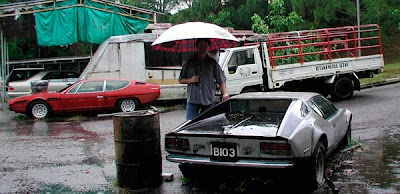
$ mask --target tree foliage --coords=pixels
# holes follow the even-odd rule
[[[399,21],[399,19],[396,19],[392,14],[394,10],[395,10],[393,6],[389,6],[388,2],[384,0],[363,0],[361,5],[361,24],[378,23],[383,29],[384,34],[387,36],[393,35],[396,31],[396,21]]]
[[[223,1],[207,0],[194,0],[192,3],[192,7],[178,12],[170,17],[167,21],[175,24],[190,21],[201,21],[213,23],[226,27],[232,27],[236,29],[250,29],[252,24],[251,17],[254,13],[265,16],[268,12],[268,1],[262,0],[227,0]]]
[[[178,0],[120,0],[121,3],[134,6],[137,7],[154,11],[163,12],[168,12],[172,10],[175,6],[179,5],[180,1]]]
[[[121,3],[159,12],[165,13],[162,15],[157,15],[157,23],[164,22],[175,24],[191,21],[202,21],[216,24],[225,27],[232,27],[236,29],[251,29],[256,32],[261,33],[265,33],[333,27],[352,25],[357,25],[357,0],[245,0],[119,0]],[[378,24],[381,28],[384,40],[388,37],[400,34],[400,0],[359,0],[360,4],[360,16],[361,24]],[[10,59],[20,59],[47,55],[49,53],[64,56],[65,54],[77,52],[84,54],[89,50],[90,45],[71,46],[68,48],[48,48],[30,49],[35,46],[28,41],[22,40],[9,40]],[[0,0],[0,3],[7,3],[20,2],[24,0]]]
[[[269,32],[269,27],[266,22],[266,21],[261,18],[262,17],[257,14],[254,14],[251,18],[253,22],[252,29],[254,32],[262,34],[265,34]]]
[[[303,19],[294,12],[290,12],[288,15],[286,12],[285,5],[283,0],[274,0],[271,5],[271,9],[268,16],[267,16],[264,21],[260,16],[256,14],[252,17],[253,23],[252,30],[256,32],[257,33],[269,33],[289,31],[298,30],[298,24],[302,23],[305,21]]]
[[[400,18],[400,10],[399,9],[395,9],[392,13],[392,15],[393,15],[398,18],[399,18],[398,21],[399,21],[398,26],[399,31],[400,29],[400,20],[399,22]]]
[[[233,27],[236,29],[250,29],[254,28],[259,30],[267,28],[261,26],[266,25],[270,31],[274,30],[278,31],[296,29],[310,29],[353,25],[357,25],[357,0],[268,0],[194,0],[176,0],[175,5],[191,3],[187,9],[182,10],[175,14],[167,16],[164,22],[170,22],[174,24],[190,21],[202,21],[214,23],[223,26]],[[400,0],[359,0],[360,4],[360,16],[361,24],[379,24],[384,35],[390,35],[394,33],[399,33],[398,30],[400,20],[398,14],[400,4]],[[301,18],[304,22],[297,19]]]
[[[314,21],[316,26],[325,27],[333,27],[351,25],[355,25],[356,19],[356,6],[351,1],[347,0],[337,0],[333,1],[329,0],[316,0],[316,6],[314,10]]]

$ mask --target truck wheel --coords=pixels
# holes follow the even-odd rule
[[[51,109],[49,105],[45,102],[39,101],[37,101],[30,104],[27,109],[27,113],[29,117],[34,118],[40,118],[38,119],[44,118],[50,115],[51,113]]]
[[[353,95],[354,91],[354,87],[353,82],[352,80],[346,77],[341,77],[337,79],[336,79],[334,83],[330,94],[332,98],[339,101],[344,100],[350,99]]]
[[[138,101],[136,99],[132,99],[128,98],[130,99],[122,99],[118,100],[116,107],[118,111],[125,112],[130,112],[134,111],[138,109],[139,105]]]

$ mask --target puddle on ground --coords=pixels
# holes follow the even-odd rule
[[[352,161],[349,163],[342,163],[340,168],[336,169],[334,179],[335,185],[339,188],[340,192],[347,193],[396,193],[400,193],[400,148],[399,144],[400,140],[400,126],[393,126],[383,130],[384,132],[379,138],[362,141],[362,150],[353,150],[349,157],[343,161]]]
[[[65,165],[80,161],[86,164],[93,164],[102,165],[105,159],[102,153],[102,143],[106,141],[104,138],[94,131],[88,130],[81,126],[81,122],[64,122],[44,120],[28,120],[24,121],[13,121],[4,126],[0,127],[7,137],[9,143],[5,145],[15,152],[13,157],[8,158],[8,161],[14,161],[15,164],[11,163],[9,165],[14,166],[19,163],[22,165],[27,165],[20,157],[31,157],[36,158],[32,161],[38,163],[35,165],[43,165],[43,163],[52,163],[52,165]],[[61,162],[61,158],[65,160],[65,162]]]

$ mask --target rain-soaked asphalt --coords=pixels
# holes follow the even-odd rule
[[[125,189],[119,189],[116,185],[116,172],[113,123],[111,117],[98,118],[92,115],[87,115],[83,117],[73,117],[42,120],[28,120],[16,121],[18,117],[14,113],[7,111],[0,111],[0,193],[52,193],[69,192],[100,193],[130,193]],[[400,193],[400,149],[399,145],[400,131],[400,83],[363,90],[355,93],[352,100],[334,103],[339,106],[347,108],[353,112],[353,140],[362,146],[343,153],[338,153],[330,160],[329,167],[329,180],[323,187],[316,191],[306,187],[294,177],[278,177],[270,180],[260,179],[242,179],[242,177],[230,177],[222,179],[214,179],[210,176],[206,181],[186,180],[179,171],[177,164],[166,161],[165,156],[163,141],[161,143],[163,161],[162,168],[163,173],[173,173],[175,179],[169,182],[164,182],[157,188],[144,190],[144,193],[273,193],[334,193],[331,188],[336,187],[339,193]],[[161,112],[160,117],[161,140],[164,134],[172,130],[184,121],[184,109],[179,103],[176,107],[169,107],[170,111]]]
[[[400,83],[363,90],[360,92],[356,92],[352,100],[337,103],[338,106],[347,108],[354,113],[353,122],[353,140],[363,143],[361,149],[355,150],[350,156],[350,158],[344,158],[341,168],[337,169],[333,178],[335,186],[339,188],[341,192],[357,194],[366,193],[400,193],[400,107]]]

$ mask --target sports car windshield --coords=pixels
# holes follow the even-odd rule
[[[227,134],[230,132],[235,131],[235,133],[249,129],[263,133],[262,131],[269,130],[277,130],[293,99],[233,99],[235,100],[229,100],[220,104],[196,118],[185,127],[183,128],[182,132],[211,133],[223,133]]]

